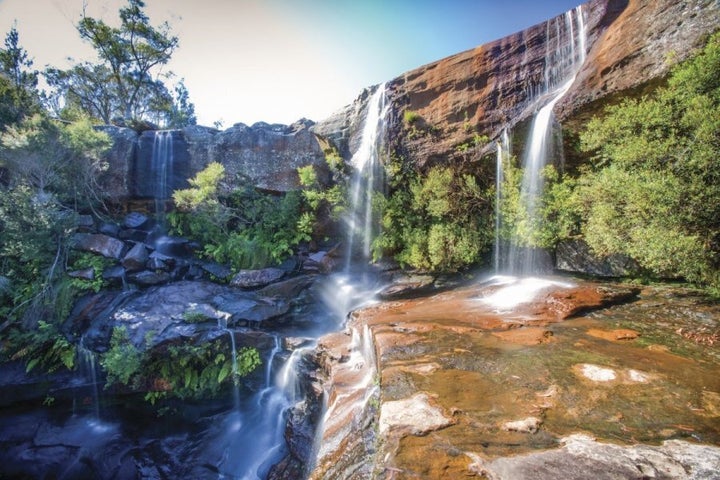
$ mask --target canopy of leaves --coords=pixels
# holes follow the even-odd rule
[[[489,247],[491,239],[490,193],[481,188],[474,176],[461,173],[450,167],[433,167],[424,177],[404,171],[401,159],[393,158],[388,165],[394,189],[388,198],[376,198],[376,207],[383,212],[383,231],[374,243],[374,253],[376,258],[383,255],[392,255],[401,263],[416,268],[433,271],[455,271],[479,261],[482,253]]]
[[[195,123],[194,106],[189,101],[189,95],[181,80],[172,90],[164,83],[174,75],[170,72],[163,72],[162,67],[167,64],[178,45],[178,38],[171,34],[169,25],[152,26],[144,11],[145,3],[141,0],[128,0],[127,4],[119,10],[120,27],[113,27],[100,20],[84,15],[76,27],[80,36],[94,48],[101,63],[82,62],[67,70],[51,68],[46,71],[48,82],[55,90],[55,103],[65,108],[78,107],[88,114],[108,124],[118,120],[130,125],[137,122],[148,121],[167,127],[181,127]]]
[[[550,247],[558,240],[581,235],[598,255],[625,254],[635,259],[650,274],[657,277],[682,277],[693,282],[716,285],[720,283],[720,101],[720,33],[710,37],[703,51],[674,68],[665,86],[642,98],[628,98],[618,104],[607,107],[603,115],[592,119],[580,136],[582,150],[591,156],[592,162],[580,171],[576,178],[561,177],[550,171],[542,204],[543,222],[539,237],[528,239],[529,244]],[[522,212],[513,207],[513,171],[506,172],[509,193],[503,210],[506,222],[516,228],[524,223]]]

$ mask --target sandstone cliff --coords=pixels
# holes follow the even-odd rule
[[[249,126],[239,123],[224,131],[198,126],[171,131],[173,163],[172,173],[167,180],[169,191],[187,187],[187,180],[214,160],[223,164],[226,170],[228,187],[236,186],[240,182],[246,182],[260,189],[275,192],[283,192],[300,187],[296,168],[312,164],[324,169],[324,154],[316,136],[309,130],[313,123],[308,120],[301,120],[289,126],[259,123]],[[150,172],[152,160],[155,131],[146,131],[139,135],[129,128],[102,127],[114,139],[114,146],[106,156],[109,168],[100,183],[107,198],[120,202],[135,198],[152,198],[155,192],[154,177]]]
[[[564,20],[562,15],[506,37],[410,71],[388,82],[387,87],[393,103],[389,133],[395,148],[416,165],[459,160],[476,160],[489,151],[487,145],[474,142],[475,135],[486,135],[491,139],[497,138],[503,128],[517,125],[532,115],[538,107],[537,87],[541,84],[545,67],[546,45],[555,41],[556,25]],[[695,0],[679,2],[672,0],[592,0],[581,6],[587,35],[587,57],[572,87],[555,108],[556,115],[563,123],[572,124],[574,120],[595,113],[600,105],[622,93],[629,93],[662,79],[673,65],[693,52],[708,34],[720,28],[720,6],[713,0]],[[333,140],[347,159],[356,143],[368,97],[367,89],[351,104],[312,128],[316,134]],[[402,124],[404,111],[412,111],[418,122],[414,129]]]

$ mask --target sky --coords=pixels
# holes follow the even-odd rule
[[[580,0],[146,0],[146,13],[155,27],[166,20],[181,43],[166,68],[185,81],[200,124],[210,126],[219,120],[225,128],[239,122],[250,124],[260,121],[289,124],[303,117],[318,121],[353,101],[366,87],[390,80],[409,70],[505,36],[562,13],[579,4]],[[0,0],[0,34],[4,37],[16,21],[20,44],[34,61],[34,68],[41,69],[48,65],[67,69],[72,63],[66,58],[71,57],[76,61],[96,59],[93,50],[80,39],[75,27],[85,4],[89,15],[112,25],[118,25],[118,11],[126,0]]]

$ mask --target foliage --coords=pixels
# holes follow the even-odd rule
[[[252,372],[261,362],[257,350],[253,348],[242,348],[237,352],[235,364],[231,355],[227,355],[227,346],[221,339],[198,345],[187,343],[168,345],[151,350],[141,351],[131,343],[125,327],[115,327],[112,334],[109,350],[101,356],[101,363],[107,374],[107,386],[118,383],[136,388],[145,387],[149,389],[146,399],[154,404],[158,399],[170,396],[181,398],[203,398],[216,395],[222,386],[230,382],[238,382],[239,378]]]
[[[107,373],[107,386],[116,383],[121,383],[127,385],[132,377],[141,370],[142,355],[138,350],[129,340],[126,328],[123,326],[114,328],[111,337],[109,350],[101,356],[100,363]]]
[[[464,174],[450,167],[432,167],[424,177],[404,171],[401,159],[393,158],[388,165],[393,191],[388,198],[380,198],[378,202],[383,214],[383,231],[374,244],[374,258],[391,254],[401,263],[416,268],[434,271],[455,271],[478,261],[482,253],[489,245],[489,195],[480,186],[472,175]]]
[[[650,274],[657,277],[682,277],[693,282],[715,285],[720,281],[720,163],[720,76],[720,34],[714,34],[700,53],[673,69],[665,87],[659,88],[651,95],[638,98],[629,98],[606,108],[603,116],[592,118],[580,136],[580,147],[592,157],[592,163],[574,178],[560,178],[552,173],[541,205],[547,227],[535,243],[548,247],[559,239],[581,235],[598,255],[624,254],[633,258]],[[511,184],[515,178],[511,171],[505,174]],[[514,215],[516,226],[522,222],[522,215]],[[512,199],[504,200],[507,209],[512,209]]]
[[[55,89],[55,103],[63,103],[65,107],[79,107],[88,114],[108,124],[118,118],[129,124],[144,121],[152,121],[168,127],[181,127],[195,122],[194,107],[189,101],[188,92],[181,80],[175,87],[174,94],[163,81],[172,77],[172,73],[163,73],[162,67],[168,63],[179,42],[177,37],[172,35],[168,23],[153,26],[144,12],[145,3],[141,0],[128,0],[127,4],[119,9],[120,27],[114,27],[84,14],[77,26],[79,35],[94,48],[100,60],[97,64],[88,62],[80,63],[67,70],[51,68],[46,71],[46,77],[50,86]]]
[[[153,379],[154,390],[164,392],[180,398],[204,398],[217,394],[222,385],[232,382],[237,383],[241,377],[250,373],[261,364],[259,354],[255,348],[242,348],[237,351],[235,366],[231,355],[226,354],[227,349],[221,340],[201,345],[182,344],[168,346],[163,352],[158,351],[147,357],[142,369],[147,379]],[[151,401],[158,395],[148,395],[147,399]]]
[[[422,118],[418,112],[410,110],[405,110],[403,113],[403,120],[406,125],[410,126],[416,123],[422,119]]]
[[[115,263],[112,260],[90,252],[80,252],[70,251],[67,270],[70,271],[82,270],[92,268],[93,272],[93,278],[89,280],[81,278],[71,278],[70,282],[73,288],[78,292],[87,291],[98,292],[107,284],[101,274],[109,267]]]
[[[49,372],[53,372],[62,366],[69,370],[73,369],[75,365],[76,350],[74,345],[61,335],[53,324],[40,321],[35,332],[24,332],[17,330],[11,332],[10,344],[23,346],[10,357],[14,360],[23,359],[26,363],[26,371],[29,372],[38,366]]]
[[[102,159],[103,154],[111,145],[111,140],[107,134],[94,130],[88,119],[82,118],[70,124],[53,121],[44,116],[37,114],[9,127],[0,137],[0,161],[8,168],[11,184],[27,185],[36,189],[41,196],[51,191],[62,201],[77,207],[93,208],[99,204],[102,193],[97,183],[98,175],[109,167]]]
[[[19,33],[14,25],[5,37],[4,49],[0,48],[0,131],[1,133],[7,126],[19,122],[22,118],[39,112],[37,94],[38,72],[32,69],[33,63],[28,54],[19,44]]]
[[[218,163],[210,163],[206,169],[198,173],[195,178],[190,180],[191,188],[174,192],[173,196],[177,209],[168,216],[175,233],[192,237],[204,245],[204,254],[218,262],[230,264],[234,269],[263,267],[283,259],[301,242],[309,239],[306,225],[301,215],[302,199],[300,192],[290,192],[279,197],[260,193],[250,186],[239,187],[226,196],[220,196],[219,186],[225,177],[224,168]]]
[[[319,216],[329,214],[331,218],[337,220],[346,209],[345,188],[340,184],[336,184],[328,188],[321,185],[318,179],[317,171],[313,165],[308,165],[303,167],[298,167],[298,173],[300,184],[303,188],[302,193],[307,204],[314,215]]]
[[[0,186],[0,267],[7,284],[3,297],[8,298],[0,306],[0,316],[4,321],[1,328],[10,330],[4,349],[19,358],[27,358],[31,367],[38,365],[48,369],[71,364],[68,359],[73,349],[66,339],[57,333],[57,325],[66,318],[76,297],[82,290],[99,288],[99,282],[88,282],[70,278],[62,274],[68,256],[67,239],[73,230],[76,208],[95,207],[97,190],[92,183],[102,169],[101,154],[109,143],[109,138],[82,121],[71,124],[56,123],[40,115],[34,115],[8,127],[0,137],[0,162],[8,174],[6,182]]]
[[[206,314],[200,311],[192,310],[188,310],[183,313],[183,320],[189,323],[199,323],[204,322],[210,319]]]

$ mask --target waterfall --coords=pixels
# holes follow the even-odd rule
[[[502,188],[504,181],[504,174],[503,172],[504,164],[510,156],[510,143],[508,129],[503,129],[500,140],[497,141],[496,162],[496,175],[495,210],[495,230],[494,253],[493,257],[495,274],[499,274],[501,263],[501,236],[500,234],[502,226]]]
[[[545,65],[542,86],[537,90],[544,93],[539,96],[542,106],[533,118],[525,147],[523,164],[524,170],[520,194],[520,201],[525,213],[525,235],[533,236],[541,220],[538,210],[539,202],[543,189],[542,171],[553,153],[552,142],[553,108],[571,87],[579,70],[586,58],[586,32],[582,8],[579,6],[563,15],[546,22],[546,44]],[[522,249],[518,248],[523,239],[515,238],[512,243],[509,255],[507,269],[513,273],[525,275],[541,270],[536,253],[537,249],[530,247]]]
[[[385,128],[385,121],[390,105],[387,101],[385,84],[380,84],[369,99],[361,136],[360,145],[351,158],[351,163],[355,169],[351,185],[351,199],[350,209],[347,220],[348,226],[348,237],[347,268],[349,268],[354,251],[356,240],[360,240],[362,244],[362,258],[367,261],[370,259],[372,241],[379,233],[379,221],[373,217],[372,199],[375,192],[381,190],[384,186],[384,176],[380,156],[382,151]]]
[[[81,340],[77,347],[77,353],[79,360],[81,372],[92,388],[92,400],[93,416],[95,421],[100,421],[100,413],[98,379],[96,354],[84,346],[84,338],[81,338]]]
[[[155,212],[158,219],[164,219],[165,203],[172,195],[171,189],[172,185],[174,157],[173,152],[173,138],[172,131],[165,130],[154,132],[154,136],[150,169],[151,180],[154,186],[153,195],[155,202]]]

